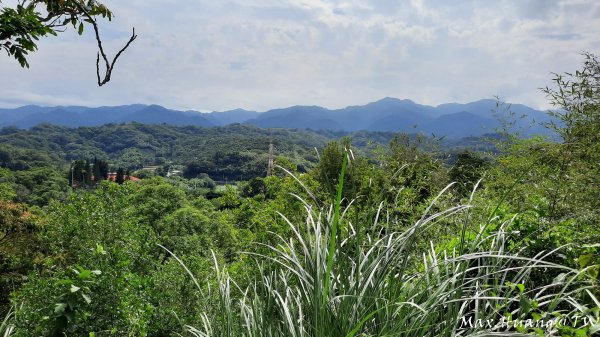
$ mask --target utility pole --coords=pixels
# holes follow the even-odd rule
[[[269,141],[269,159],[267,171],[267,176],[271,176],[273,172],[274,161],[273,156],[273,146],[272,139],[270,136]]]
[[[71,172],[71,188],[74,188],[73,171],[73,163],[72,161],[70,166]]]

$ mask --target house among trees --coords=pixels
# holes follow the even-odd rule
[[[113,173],[108,173],[107,181],[108,180],[115,182],[119,182],[119,173],[117,172],[111,172]],[[129,180],[134,181],[141,181],[141,179],[137,177],[127,174],[123,174],[122,177],[123,180],[121,182]]]
[[[124,171],[121,167],[115,172],[109,172],[109,166],[107,162],[94,158],[92,162],[85,160],[79,160],[72,162],[69,174],[69,182],[72,187],[81,186],[91,186],[95,185],[102,180],[108,180],[122,184],[125,180],[140,181],[140,178],[130,175],[128,171]]]

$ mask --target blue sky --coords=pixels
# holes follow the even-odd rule
[[[100,25],[106,48],[112,55],[127,39],[134,25],[140,36],[118,62],[111,83],[101,88],[97,87],[95,77],[95,43],[91,29],[80,38],[74,30],[44,40],[30,59],[31,69],[21,69],[17,62],[5,56],[0,56],[0,107],[12,107],[26,104],[99,106],[136,103],[159,104],[170,108],[206,111],[234,109],[240,107],[258,111],[299,104],[334,108],[367,103],[387,96],[411,99],[419,103],[434,105],[449,102],[467,102],[497,95],[507,101],[526,104],[536,108],[548,108],[545,97],[538,88],[551,84],[552,72],[575,71],[582,62],[581,51],[600,52],[600,0],[515,0],[511,1],[373,0],[328,1],[322,0],[110,0],[105,2],[115,13],[114,21]]]

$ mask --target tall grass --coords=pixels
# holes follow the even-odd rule
[[[470,223],[470,204],[452,207],[436,212],[432,211],[438,199],[449,187],[442,191],[416,223],[402,232],[386,232],[382,206],[377,209],[374,223],[367,225],[364,232],[358,233],[352,223],[344,219],[345,212],[340,203],[343,174],[342,170],[336,203],[327,209],[319,209],[298,197],[305,207],[306,221],[302,224],[293,224],[281,213],[291,229],[291,238],[278,237],[278,245],[265,245],[272,254],[253,254],[256,258],[256,279],[247,289],[240,289],[224,269],[220,268],[215,258],[216,274],[219,286],[220,308],[217,314],[203,315],[201,326],[186,327],[190,335],[203,337],[240,336],[256,337],[285,336],[301,337],[406,336],[522,336],[526,331],[499,324],[502,318],[518,319],[564,317],[575,314],[593,319],[595,314],[579,300],[583,295],[600,305],[589,290],[596,284],[584,270],[580,271],[546,261],[554,252],[542,252],[530,258],[507,250],[511,221],[504,222],[493,232],[487,228],[496,218],[480,226]],[[436,251],[434,245],[422,253],[422,261],[416,261],[414,252],[416,237],[430,231],[439,220],[451,217],[463,222],[459,245],[452,251]],[[558,271],[561,276],[550,284],[534,285],[528,282],[530,274],[538,268]],[[558,334],[556,325],[540,330],[545,336]],[[467,240],[465,232],[476,229],[475,239]]]
[[[4,337],[8,337],[13,335],[15,331],[15,327],[13,323],[15,317],[15,313],[13,309],[11,308],[6,314],[4,319],[0,322],[0,336]]]

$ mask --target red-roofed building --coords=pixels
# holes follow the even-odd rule
[[[127,180],[134,181],[141,181],[141,179],[137,177],[128,175],[124,175],[124,180],[127,181]],[[116,178],[117,174],[115,173],[108,173],[108,175],[107,179],[114,182],[116,181]]]

